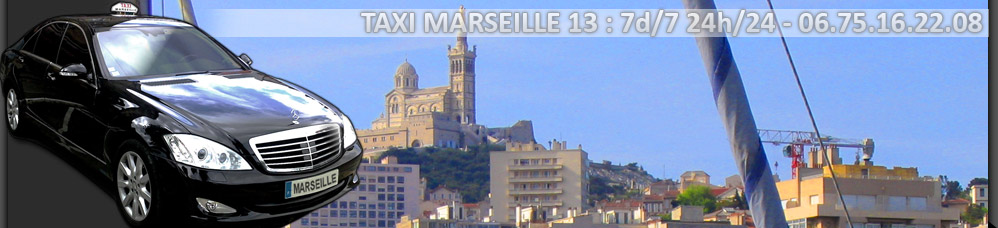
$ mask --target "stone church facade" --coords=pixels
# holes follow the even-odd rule
[[[510,127],[490,128],[476,123],[475,61],[477,56],[477,47],[468,47],[466,35],[459,34],[455,47],[448,47],[449,71],[449,85],[425,88],[419,86],[419,75],[414,66],[406,60],[397,67],[393,79],[394,88],[385,95],[384,112],[372,122],[371,129],[358,130],[358,137],[366,151],[377,152],[393,147],[399,148],[433,146],[451,148],[463,148],[467,146],[488,143],[500,143],[508,141],[527,142],[533,141],[532,123],[528,120],[522,120]]]

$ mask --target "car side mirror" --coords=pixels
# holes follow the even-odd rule
[[[252,60],[247,54],[243,53],[238,56],[240,60],[244,62],[247,65],[252,65],[253,61]]]
[[[85,66],[81,64],[71,64],[60,69],[59,74],[60,76],[69,77],[75,77],[79,76],[84,75],[88,72]]]

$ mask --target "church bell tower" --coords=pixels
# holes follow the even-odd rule
[[[476,124],[475,101],[475,62],[477,47],[468,48],[467,39],[465,32],[458,32],[457,41],[455,47],[448,47],[448,55],[450,62],[450,88],[454,95],[455,100],[454,104],[453,117],[463,124]],[[466,14],[462,5],[459,10],[459,16],[463,18]]]

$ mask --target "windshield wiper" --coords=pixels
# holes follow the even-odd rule
[[[192,71],[176,73],[175,76],[189,75],[198,74],[206,74],[210,72],[211,71],[200,70],[202,71]]]

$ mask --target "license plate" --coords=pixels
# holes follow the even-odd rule
[[[284,198],[287,199],[310,194],[330,188],[338,184],[338,169],[315,176],[291,181],[286,181],[285,186],[285,194]]]

